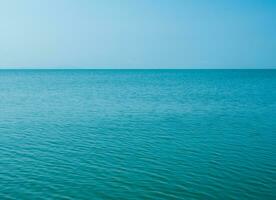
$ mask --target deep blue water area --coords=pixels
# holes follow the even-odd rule
[[[226,200],[230,199],[251,200],[276,200],[276,70],[0,70],[0,199],[79,199],[158,200],[195,199]]]

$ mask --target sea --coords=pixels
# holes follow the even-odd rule
[[[265,200],[276,200],[276,70],[0,70],[0,199],[48,200],[52,199],[93,200]]]

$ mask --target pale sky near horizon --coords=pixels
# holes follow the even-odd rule
[[[0,0],[0,68],[129,68],[276,68],[276,0],[156,0],[11,0]]]

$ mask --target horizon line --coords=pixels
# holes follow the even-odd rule
[[[264,67],[228,67],[224,68],[218,67],[193,67],[195,68],[188,67],[184,68],[177,67],[167,68],[163,67],[157,68],[152,67],[146,68],[141,67],[141,68],[136,67],[130,68],[119,68],[113,67],[115,68],[109,67],[62,67],[15,67],[16,66],[10,67],[1,67],[0,65],[0,70],[275,70],[276,68],[276,66]]]

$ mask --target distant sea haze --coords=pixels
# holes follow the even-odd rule
[[[171,200],[196,199],[225,200],[235,199],[244,200],[276,200],[276,70],[0,70],[0,199],[116,199],[125,200],[132,199],[143,200],[150,199]]]

